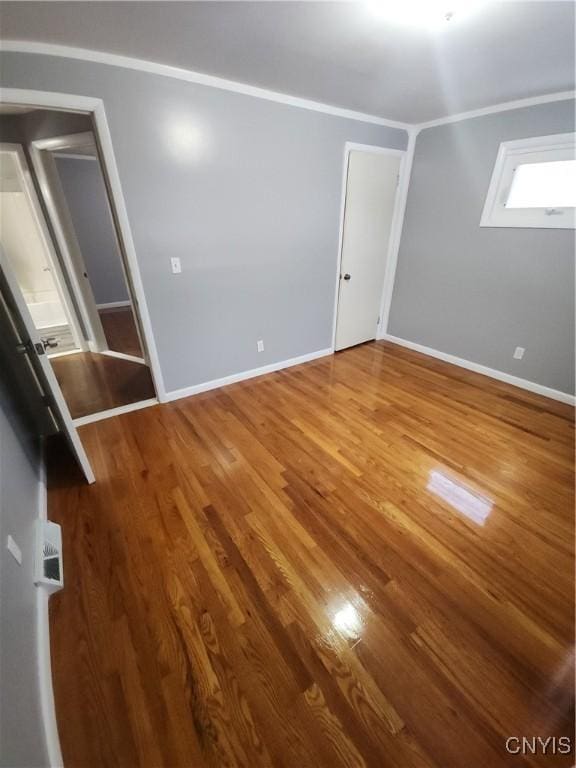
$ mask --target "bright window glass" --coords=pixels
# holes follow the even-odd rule
[[[520,164],[515,170],[508,198],[505,205],[507,209],[528,208],[571,208],[576,207],[576,160],[560,160],[560,161]]]

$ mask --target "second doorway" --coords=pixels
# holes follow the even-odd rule
[[[353,149],[348,152],[343,221],[335,341],[335,349],[339,350],[371,340],[376,338],[381,309],[383,290],[394,218],[403,152],[367,148],[360,150]]]

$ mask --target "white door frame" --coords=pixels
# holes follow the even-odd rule
[[[98,98],[51,92],[22,89],[2,88],[0,94],[1,101],[7,103],[91,114],[93,118],[95,136],[103,161],[103,170],[108,184],[110,195],[110,202],[117,227],[117,234],[126,258],[126,267],[128,271],[133,292],[135,312],[139,317],[149,359],[149,364],[156,392],[160,402],[167,402],[167,397],[138,262],[117,166],[110,132],[103,101]]]
[[[61,153],[57,156],[98,163],[102,177],[105,178],[105,170],[101,163],[93,131],[86,131],[73,134],[60,135],[32,141],[30,145],[31,157],[49,212],[78,307],[89,336],[88,347],[94,352],[149,365],[149,357],[136,309],[136,303],[123,251],[118,235],[107,186],[105,191],[107,203],[113,220],[112,225],[122,272],[129,299],[125,304],[130,304],[143,357],[135,356],[110,350],[90,281],[86,278],[87,268],[72,219],[67,198],[63,190],[54,155],[56,151],[69,149],[73,152],[88,146],[94,150],[95,155]]]
[[[401,150],[374,145],[369,145],[350,142],[346,142],[344,148],[340,213],[338,253],[336,267],[336,279],[333,316],[332,339],[331,350],[335,352],[343,242],[346,202],[349,160],[351,151],[358,151],[376,154],[386,154],[400,157],[399,178],[394,207],[386,258],[386,267],[383,283],[379,314],[380,321],[376,330],[376,338],[382,338],[387,328],[399,248],[415,142],[415,133],[410,132],[407,149]]]
[[[15,154],[24,193],[28,202],[42,242],[53,279],[76,345],[81,350],[86,350],[87,346],[82,333],[73,304],[46,222],[31,176],[27,160],[22,145],[15,143],[0,143],[0,150]]]
[[[31,159],[40,187],[67,274],[69,278],[76,303],[88,336],[88,348],[93,352],[105,352],[108,348],[106,337],[99,317],[89,281],[84,276],[87,270],[71,217],[67,200],[61,185],[59,176],[52,153],[55,149],[82,146],[92,137],[91,131],[81,133],[31,141],[29,149]]]
[[[47,172],[49,180],[46,191],[49,198],[54,191],[59,199],[57,205],[50,204],[59,227],[63,229],[65,234],[64,249],[70,244],[74,252],[74,261],[72,268],[76,299],[93,330],[96,343],[94,351],[149,365],[149,357],[136,309],[137,303],[135,299],[126,261],[118,233],[106,182],[106,172],[99,155],[95,136],[92,130],[73,134],[61,135],[33,141],[31,145],[31,154],[38,163],[38,169],[43,176]],[[58,151],[58,156],[78,160],[98,163],[105,186],[106,199],[112,219],[112,225],[122,272],[130,301],[118,303],[131,306],[143,358],[108,349],[108,344],[98,311],[98,305],[91,290],[89,291],[90,307],[81,287],[83,275],[78,275],[78,267],[83,273],[87,272],[82,252],[69,211],[68,203],[62,187],[54,156],[54,151]],[[89,146],[95,151],[93,155],[75,153],[73,152]],[[60,217],[59,211],[65,213],[64,218]],[[70,149],[70,153],[59,152]]]

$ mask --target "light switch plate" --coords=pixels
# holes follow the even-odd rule
[[[171,264],[172,272],[175,274],[181,273],[182,269],[181,268],[181,262],[179,257],[171,257]]]

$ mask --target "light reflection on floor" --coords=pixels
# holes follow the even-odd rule
[[[493,501],[474,492],[461,483],[439,471],[433,470],[429,475],[427,489],[440,497],[459,512],[478,525],[483,526],[491,512],[493,507]]]
[[[335,629],[343,636],[350,640],[358,641],[362,633],[364,627],[364,623],[360,614],[352,603],[348,602],[333,615],[332,622]]]

